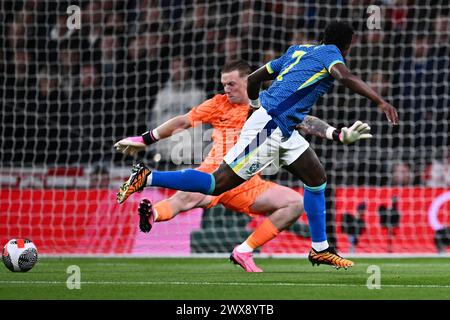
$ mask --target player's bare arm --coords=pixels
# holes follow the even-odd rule
[[[315,135],[321,138],[325,138],[327,137],[326,133],[329,128],[332,128],[332,126],[325,122],[326,121],[321,120],[316,117],[308,115],[307,115],[302,123],[297,126],[296,129],[300,131],[300,133],[302,133],[306,135]]]
[[[270,80],[274,80],[278,73],[271,73],[267,70],[266,65],[258,69],[248,76],[247,83],[247,93],[250,100],[250,106],[255,109],[260,107],[259,99],[259,94],[262,82]]]
[[[351,127],[343,127],[340,131],[326,122],[318,118],[313,116],[307,115],[301,124],[300,124],[295,128],[301,133],[308,135],[312,135],[320,137],[320,138],[332,140],[340,142],[344,144],[350,144],[358,140],[371,138],[370,129],[371,129],[369,125],[360,121],[356,121]]]
[[[141,151],[145,149],[146,146],[152,144],[161,139],[167,138],[181,131],[189,128],[192,126],[190,122],[188,114],[184,114],[170,119],[156,128],[141,135],[142,136],[130,137],[126,138],[119,141],[114,145],[117,151],[121,152],[128,155],[134,155]]]
[[[330,72],[332,76],[342,84],[354,92],[359,94],[369,99],[377,105],[386,115],[388,120],[395,125],[399,124],[398,123],[398,114],[396,109],[392,105],[387,102],[376,92],[362,80],[357,76],[351,73],[344,64],[337,64],[332,67]]]
[[[179,132],[180,131],[190,128],[192,126],[190,122],[188,113],[186,113],[186,114],[174,117],[175,118],[170,119],[161,125],[156,128],[156,130],[159,136],[159,139],[163,139],[171,136]]]

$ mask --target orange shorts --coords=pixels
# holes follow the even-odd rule
[[[264,180],[258,175],[253,176],[253,177],[237,187],[222,194],[218,196],[215,196],[211,202],[206,208],[210,208],[220,203],[228,209],[240,212],[247,214],[251,216],[265,214],[260,212],[253,212],[250,207],[251,207],[257,198],[259,196],[268,189],[276,185],[276,183],[269,181]]]

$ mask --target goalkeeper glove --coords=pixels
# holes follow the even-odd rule
[[[349,128],[343,127],[340,132],[334,128],[330,127],[331,131],[327,130],[327,138],[332,140],[339,141],[346,145],[351,144],[358,140],[372,138],[370,131],[371,129],[369,125],[358,120]]]
[[[146,132],[140,136],[127,137],[117,142],[114,146],[116,150],[124,154],[134,156],[139,152],[145,149],[146,146],[154,143],[159,140],[159,136],[156,130]]]

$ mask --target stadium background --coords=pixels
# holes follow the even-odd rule
[[[292,43],[313,43],[328,22],[338,19],[350,21],[357,32],[348,60],[349,68],[370,83],[399,110],[401,125],[393,128],[369,101],[352,94],[338,85],[315,106],[313,114],[338,127],[362,120],[371,124],[374,138],[351,146],[343,146],[309,137],[328,174],[327,208],[329,236],[341,252],[372,254],[399,253],[433,254],[447,252],[450,238],[449,105],[449,44],[450,40],[449,5],[447,1],[268,1],[32,1],[1,1],[0,99],[1,111],[0,172],[1,193],[0,214],[0,242],[5,243],[9,238],[25,237],[34,241],[42,254],[116,254],[185,256],[197,253],[227,253],[247,236],[259,221],[218,207],[204,212],[199,209],[182,214],[172,221],[156,225],[150,234],[139,233],[135,209],[143,196],[156,201],[172,193],[168,190],[148,189],[120,206],[115,202],[115,192],[127,175],[134,160],[116,153],[112,146],[120,138],[140,133],[168,118],[186,111],[201,100],[220,92],[220,67],[229,59],[242,58],[256,68],[281,53]],[[310,246],[305,217],[264,247],[262,254],[306,254]],[[189,156],[170,158],[174,145],[161,143],[140,156],[157,169],[176,169],[193,166],[181,163]],[[81,30],[68,30],[68,5],[80,5],[82,15]],[[368,5],[379,5],[381,12],[381,30],[368,30]],[[301,184],[284,171],[264,177],[302,191]],[[350,245],[350,235],[363,231],[354,247]],[[193,134],[192,145],[198,150],[205,146],[194,142],[202,132]],[[353,218],[359,209],[365,225]]]

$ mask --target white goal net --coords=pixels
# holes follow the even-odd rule
[[[356,120],[369,122],[374,138],[349,146],[307,137],[327,171],[327,228],[329,239],[342,253],[387,254],[427,254],[446,253],[450,244],[450,150],[449,146],[450,72],[450,6],[447,0],[291,1],[278,0],[220,1],[184,0],[103,0],[95,1],[5,0],[0,2],[0,118],[0,241],[3,246],[11,238],[30,238],[42,254],[111,254],[187,256],[196,253],[227,253],[244,240],[262,220],[218,206],[210,209],[195,209],[182,213],[172,220],[156,224],[148,235],[139,231],[137,209],[140,200],[146,198],[155,203],[173,194],[170,190],[147,188],[120,206],[115,200],[116,191],[130,173],[131,165],[141,160],[157,170],[175,170],[197,166],[208,150],[211,128],[206,126],[148,148],[136,157],[127,157],[113,150],[114,143],[124,137],[138,135],[177,115],[183,114],[210,97],[223,92],[220,81],[220,69],[227,61],[243,59],[255,69],[281,54],[293,43],[315,43],[328,23],[337,20],[346,21],[355,28],[355,37],[346,63],[349,69],[366,81],[398,109],[401,124],[394,128],[369,100],[352,93],[338,84],[314,106],[312,113],[336,127],[351,125]],[[264,254],[306,254],[310,247],[309,228],[304,214],[297,222],[258,250]],[[284,170],[264,178],[303,192],[302,183]]]

